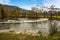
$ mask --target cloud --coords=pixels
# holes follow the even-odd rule
[[[0,3],[3,4],[9,4],[10,2],[10,0],[0,0]]]
[[[44,1],[43,4],[47,6],[54,5],[55,5],[55,6],[60,8],[60,0],[42,0]]]

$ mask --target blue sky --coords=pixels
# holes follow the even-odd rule
[[[0,0],[0,3],[3,4],[12,5],[17,6],[21,8],[30,10],[31,8],[32,7],[38,5],[36,4],[41,4],[42,3],[47,6],[54,5],[56,5],[56,7],[60,7],[60,0]]]

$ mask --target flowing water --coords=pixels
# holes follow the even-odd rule
[[[14,23],[9,23],[9,22],[8,23],[5,23],[3,22],[3,23],[0,23],[0,30],[4,30],[4,29],[13,29],[19,32],[21,32],[24,33],[25,30],[25,33],[26,33],[26,30],[29,33],[30,32],[30,33],[38,33],[38,32],[41,32],[42,34],[47,35],[48,34],[49,35],[51,33],[55,32],[55,30],[60,31],[60,21],[57,21],[57,20],[52,20],[52,21],[51,20],[44,20],[44,21],[35,21],[34,19],[33,21],[28,21],[28,19],[20,19],[20,20],[16,20],[19,21],[19,23],[18,22],[16,23],[16,21],[14,21]],[[25,22],[24,20],[26,20]],[[21,23],[20,21],[22,21]],[[28,22],[26,22],[27,20]],[[34,21],[35,21],[35,22]]]

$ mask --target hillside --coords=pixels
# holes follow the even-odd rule
[[[30,18],[34,19],[39,18],[45,18],[56,19],[60,19],[60,11],[52,13],[51,11],[47,12],[46,11],[44,12],[40,12],[42,11],[36,12],[37,11],[23,9],[16,6],[13,6],[0,4],[0,19],[4,19],[2,20],[7,19],[5,20],[12,19],[25,18],[29,18],[30,20]]]
[[[27,10],[20,8],[16,6],[4,5],[0,4],[0,19],[11,19],[21,17],[21,15],[23,12],[27,12]]]
[[[13,6],[0,4],[0,19],[4,19],[2,20],[7,19],[5,20],[12,19],[22,18],[20,17],[25,18],[27,17],[28,18],[36,18],[36,12],[32,11],[33,10],[28,10],[20,8],[16,6]],[[38,15],[39,15],[39,14],[38,13]]]

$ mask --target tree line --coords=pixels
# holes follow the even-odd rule
[[[32,8],[32,10],[25,10],[15,6],[4,5],[0,4],[0,19],[7,19],[8,20],[8,19],[18,19],[18,18],[52,18],[53,17],[54,18],[58,17],[58,18],[60,18],[60,11],[56,11],[58,8],[54,8],[54,6],[52,6],[50,8],[47,9],[50,9],[48,12],[47,11],[43,11],[43,9],[38,10],[39,8],[36,8],[34,7]],[[44,7],[44,8],[47,8],[47,7]],[[43,7],[43,6],[42,6]],[[55,9],[56,9],[56,10]]]

